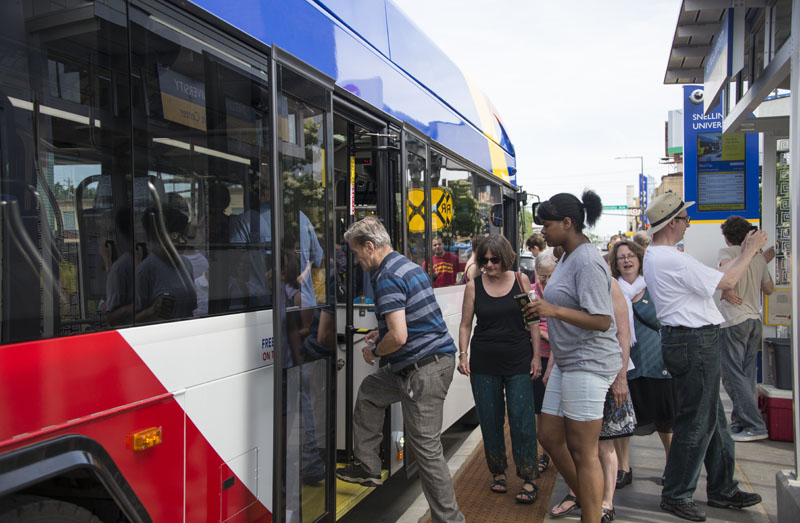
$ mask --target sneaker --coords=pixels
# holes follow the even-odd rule
[[[362,463],[358,461],[355,461],[342,468],[336,469],[336,474],[337,478],[343,481],[369,487],[374,487],[381,486],[383,483],[382,479],[380,475],[369,474],[364,468]]]
[[[706,515],[704,511],[698,507],[694,501],[690,499],[691,500],[674,503],[662,500],[660,505],[662,509],[675,515],[680,518],[692,521],[706,521]]]
[[[721,498],[709,498],[707,502],[709,506],[720,508],[735,508],[739,509],[749,507],[761,503],[762,499],[760,495],[756,493],[745,492],[738,489],[733,495]]]
[[[740,426],[736,425],[732,425],[730,426],[729,427],[729,432],[732,434],[736,434],[742,432],[743,428]]]
[[[749,430],[743,430],[730,436],[734,442],[747,442],[767,439],[768,437],[767,432],[758,432],[754,431],[747,429]]]

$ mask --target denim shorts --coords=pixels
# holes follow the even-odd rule
[[[542,413],[582,422],[603,419],[606,394],[617,375],[605,376],[585,371],[568,371],[562,373],[556,364],[552,370],[546,388],[542,409]]]

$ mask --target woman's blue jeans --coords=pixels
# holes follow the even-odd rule
[[[525,481],[531,481],[537,477],[538,452],[534,402],[533,384],[528,374],[505,376],[498,376],[472,373],[470,377],[472,389],[481,428],[488,468],[493,475],[504,474],[507,467],[507,462],[504,430],[506,406],[507,406],[513,458],[517,469],[517,475]]]
[[[735,463],[734,444],[727,429],[726,418],[720,397],[720,329],[716,326],[691,329],[664,326],[661,330],[662,353],[666,368],[672,374],[678,397],[678,412],[675,420],[673,437],[667,460],[662,500],[673,503],[687,502],[693,497],[701,469],[705,465],[707,476],[707,494],[709,498],[721,498],[730,496],[738,490],[737,483],[733,478]]]

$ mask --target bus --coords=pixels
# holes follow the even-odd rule
[[[347,225],[368,214],[378,215],[389,229],[395,249],[428,270],[450,331],[456,339],[463,291],[463,268],[475,239],[492,232],[505,234],[518,247],[517,217],[522,193],[516,185],[515,150],[494,107],[475,85],[389,0],[131,0],[61,1],[17,0],[0,6],[0,424],[0,521],[143,522],[335,521],[369,491],[335,482],[335,465],[352,458],[352,408],[359,383],[372,369],[358,356],[365,332],[376,325],[367,275],[356,266],[342,238]],[[382,446],[385,474],[414,473],[414,450],[406,447],[399,405],[387,410]],[[445,429],[473,407],[467,378],[457,376],[447,397]],[[436,265],[445,252],[456,261],[446,270]]]

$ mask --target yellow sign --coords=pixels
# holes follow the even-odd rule
[[[439,231],[451,227],[453,215],[453,200],[449,189],[436,187],[431,189],[431,198],[434,203],[431,207],[432,219],[432,227],[433,231]],[[413,233],[421,233],[425,231],[425,209],[423,208],[425,201],[423,189],[409,189],[408,194],[407,210],[408,230]]]
[[[424,191],[423,189],[409,189],[408,192],[407,213],[408,229],[410,233],[425,233],[425,211],[423,207],[425,202]]]
[[[444,188],[437,187],[431,189],[431,198],[433,203],[432,208],[432,227],[433,231],[437,231],[450,228],[452,222],[453,212],[453,201],[450,191]]]

